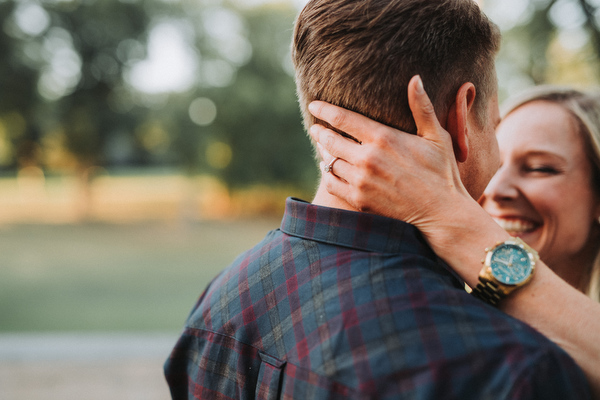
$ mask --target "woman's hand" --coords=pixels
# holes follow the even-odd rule
[[[330,172],[323,174],[321,182],[329,193],[340,198],[358,210],[391,217],[413,224],[419,229],[434,251],[472,287],[477,284],[484,249],[510,237],[477,203],[468,193],[461,181],[450,135],[440,125],[431,103],[424,90],[419,76],[414,76],[408,84],[408,100],[417,128],[417,135],[408,134],[379,123],[359,114],[319,101],[309,104],[309,110],[317,118],[357,139],[358,143],[320,125],[313,125],[310,130],[311,136],[317,143],[324,162],[329,162],[337,157]]]
[[[438,233],[448,219],[448,212],[452,212],[459,203],[474,203],[461,182],[450,136],[440,125],[431,103],[423,88],[420,76],[414,76],[408,86],[408,99],[417,127],[417,136],[408,134],[389,127],[347,110],[319,101],[310,104],[309,110],[317,118],[324,121],[356,138],[360,144],[320,125],[313,125],[309,133],[317,143],[323,160],[328,162],[335,157],[339,157],[330,173],[325,173],[322,180],[328,192],[340,198],[358,210],[374,213],[402,220],[415,225],[426,235]]]

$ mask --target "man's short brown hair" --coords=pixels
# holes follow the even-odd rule
[[[408,105],[407,86],[412,76],[420,74],[438,115],[445,116],[459,87],[466,82],[472,82],[476,88],[475,108],[479,124],[484,127],[488,99],[496,90],[494,58],[499,46],[500,36],[498,29],[483,13],[473,0],[310,0],[297,18],[293,42],[293,56],[298,94],[307,129],[315,121],[306,108],[312,100],[322,100],[355,111],[387,125],[413,133],[417,131]]]

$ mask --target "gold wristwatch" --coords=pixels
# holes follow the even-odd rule
[[[497,243],[493,248],[486,249],[487,254],[485,259],[482,262],[484,265],[479,275],[479,284],[473,289],[472,294],[477,297],[492,305],[497,306],[500,301],[513,291],[527,284],[532,278],[536,264],[539,259],[538,253],[519,238],[516,238]]]

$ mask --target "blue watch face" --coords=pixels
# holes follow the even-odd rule
[[[517,245],[509,244],[502,244],[494,250],[490,262],[491,271],[493,276],[499,281],[505,284],[514,285],[524,282],[532,274],[533,264],[527,251]]]

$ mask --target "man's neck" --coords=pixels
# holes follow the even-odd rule
[[[321,181],[314,197],[312,203],[316,205],[352,211],[359,211],[356,209],[346,202],[337,197],[330,194],[325,187],[323,181]]]

